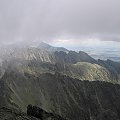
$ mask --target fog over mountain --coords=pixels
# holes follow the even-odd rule
[[[5,46],[1,48],[0,53],[0,118],[4,120],[17,120],[15,119],[24,120],[58,120],[116,120],[120,120],[120,114],[119,116],[120,106],[120,63],[109,60],[96,60],[83,51],[75,52],[67,49],[63,47],[55,47],[45,43],[42,43],[37,45],[30,43],[32,44],[19,45],[14,44]]]
[[[54,41],[54,43],[57,42],[62,39],[62,40],[67,39],[68,41],[68,45],[72,38],[75,41],[71,43],[76,43],[80,44],[80,41],[87,41],[87,39],[92,38],[95,42],[96,40],[94,39],[99,39],[105,41],[118,41],[119,43],[120,33],[120,23],[119,25],[120,17],[120,13],[119,15],[120,9],[120,1],[118,0],[84,0],[30,0],[0,0],[0,39],[1,43],[9,43],[18,41],[22,41],[26,42],[31,41],[41,41],[48,42],[50,43]]]
[[[0,0],[0,120],[120,120],[120,47],[120,0],[44,0]]]

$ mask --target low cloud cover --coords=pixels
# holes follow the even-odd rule
[[[1,43],[8,42],[20,41],[24,41],[26,42],[35,40],[38,41],[51,42],[49,43],[57,42],[60,40],[68,40],[68,44],[71,39],[79,43],[79,41],[87,40],[91,39],[95,40],[97,39],[105,41],[115,41],[119,42],[120,40],[120,1],[118,0],[0,0],[0,41]]]

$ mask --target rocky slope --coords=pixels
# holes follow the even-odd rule
[[[94,64],[86,62],[78,62],[75,64],[58,63],[53,64],[51,63],[43,63],[42,61],[42,63],[39,61],[34,60],[30,61],[25,61],[27,62],[23,64],[25,65],[21,65],[21,69],[22,69],[27,72],[34,74],[36,74],[40,73],[40,74],[44,73],[48,73],[55,74],[57,72],[63,75],[66,75],[70,77],[79,79],[80,80],[98,81],[103,81],[119,84],[119,74],[115,72],[110,71],[109,69],[104,66],[98,64]]]
[[[27,106],[30,104],[37,106],[49,113],[56,114],[60,116],[69,120],[120,120],[120,84],[120,63],[114,62],[109,60],[105,61],[101,60],[96,61],[91,57],[87,54],[83,52],[78,53],[73,51],[63,52],[65,51],[59,51],[53,52],[38,48],[32,47],[26,47],[22,48],[12,49],[7,52],[1,52],[4,54],[0,54],[1,61],[0,68],[0,109],[0,116],[3,120],[7,118],[12,119],[23,119],[31,120],[30,116],[24,115],[22,116],[15,113],[3,108],[10,108],[13,110],[27,112]],[[53,118],[49,118],[50,120]],[[58,118],[54,119],[57,120]]]
[[[39,45],[38,47],[37,45],[38,48],[43,49],[47,51],[54,52],[59,51],[57,52],[62,51],[63,51],[67,53],[68,52],[70,51],[63,47],[55,47],[50,45],[43,42],[42,41]]]
[[[0,58],[5,60],[12,59],[27,60],[40,60],[42,62],[57,63],[55,62],[64,63],[71,63],[71,64],[79,62],[85,62],[96,63],[96,60],[95,60],[87,54],[83,52],[82,51],[78,53],[74,51],[70,51],[66,53],[67,52],[61,51],[51,52],[47,50],[39,48],[33,47],[25,47],[23,48],[13,48],[15,49],[11,48],[3,49],[0,51]]]
[[[0,109],[0,120],[40,120],[34,117],[29,116],[26,114],[19,111],[15,111],[17,110],[12,108],[7,108],[3,107]]]
[[[2,107],[0,110],[0,120],[65,120],[65,119],[57,115],[51,113],[47,113],[47,112],[35,106],[34,105],[32,110],[30,109],[28,110],[32,113],[28,114],[24,113],[15,109],[11,108]],[[36,115],[39,113],[39,116]],[[40,112],[38,112],[39,109]]]
[[[105,120],[109,120],[112,117],[117,120],[118,119],[119,120],[120,118],[119,114],[120,110],[120,86],[116,84],[111,84],[111,83],[95,81],[93,82],[85,81],[81,81],[77,79],[73,79],[69,77],[60,75],[59,73],[54,74],[54,75],[49,73],[33,75],[28,73],[21,73],[15,70],[15,71],[8,70],[4,75],[1,80],[0,86],[1,90],[1,98],[2,102],[1,107],[3,106],[7,106],[17,108],[21,109],[25,112],[28,104],[36,105],[40,107],[49,112],[58,114],[59,115],[70,120],[98,120],[105,119],[106,116],[109,117]]]
[[[10,49],[7,53],[7,55],[5,51],[3,51],[3,54],[0,54],[1,56],[1,62],[2,60],[26,61],[27,61],[30,67],[26,66],[25,67],[24,69],[33,69],[34,64],[38,69],[37,72],[50,72],[55,73],[56,71],[62,73],[63,75],[67,75],[73,78],[77,78],[81,80],[95,80],[106,81],[114,83],[119,83],[120,75],[119,67],[120,69],[120,63],[114,62],[114,64],[111,60],[111,62],[99,60],[97,61],[95,60],[87,54],[81,51],[78,53],[74,51],[68,51],[67,53],[63,51],[50,52],[48,48],[48,50],[32,47],[23,47],[25,48],[12,49],[14,50]],[[19,64],[19,62],[16,63]],[[51,45],[50,47],[52,48]],[[32,68],[31,67],[32,65]]]
[[[54,54],[57,62],[63,63],[67,63],[74,64],[78,62],[86,62],[93,63],[97,63],[97,61],[91,57],[86,53],[82,51],[78,51],[80,52],[78,53],[74,51],[70,51],[67,53],[66,53],[62,51],[58,52],[56,51]]]

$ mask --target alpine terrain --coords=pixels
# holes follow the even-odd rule
[[[120,120],[120,63],[115,61],[107,60],[96,60],[90,56],[86,53],[82,51],[77,52],[68,50],[62,47],[54,47],[45,43],[41,43],[37,46],[27,45],[23,46],[23,47],[12,45],[3,46],[0,51],[0,120]]]

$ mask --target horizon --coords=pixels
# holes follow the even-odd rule
[[[120,19],[120,15],[119,13],[120,9],[119,4],[120,6],[120,1],[116,0],[109,0],[103,1],[105,0],[98,0],[96,3],[96,0],[85,0],[87,1],[81,0],[74,0],[76,1],[70,0],[65,0],[67,1],[61,0],[50,0],[52,1],[44,0],[25,0],[27,1],[21,0],[12,0],[11,2],[8,0],[1,1],[3,0],[0,1],[0,40],[1,44],[4,43],[10,43],[22,41],[26,42],[35,40],[35,41],[39,40],[44,42],[51,43],[56,42],[53,44],[59,45],[64,44],[61,46],[66,46],[67,48],[74,49],[82,44],[83,46],[87,43],[89,48],[89,44],[93,44],[94,46],[98,46],[103,40],[103,46],[106,42],[117,41],[115,42],[120,42],[120,25],[119,23]],[[109,48],[109,43],[108,46]]]
[[[71,42],[68,40],[58,40],[53,42],[49,42],[43,41],[43,43],[48,44],[54,47],[63,47],[69,50],[76,51],[76,52],[83,51],[90,55],[92,57],[97,60],[98,59],[105,60],[109,59],[111,60],[120,62],[120,48],[119,50],[120,46],[120,42],[114,41],[105,41],[95,40],[98,42],[94,42],[94,39],[90,39],[83,42],[81,40],[79,43],[75,43],[74,40],[71,40]],[[8,48],[6,47],[11,48],[13,47],[17,48],[15,47],[23,48],[27,46],[28,47],[38,47],[41,42],[42,44],[42,42],[38,40],[36,41],[32,41],[24,42],[22,41],[4,44],[1,44],[0,48]]]
[[[14,44],[18,44],[22,43],[21,46],[24,46],[24,44],[29,44],[39,42],[37,43],[43,42],[48,43],[54,46],[59,47],[64,47],[70,50],[79,51],[81,50],[86,52],[95,57],[94,53],[99,55],[100,53],[100,58],[104,58],[105,54],[108,57],[120,57],[119,51],[120,45],[120,9],[119,4],[120,6],[120,1],[116,0],[88,0],[50,0],[52,1],[46,0],[12,0],[11,2],[8,0],[0,0],[0,42],[0,46]]]

